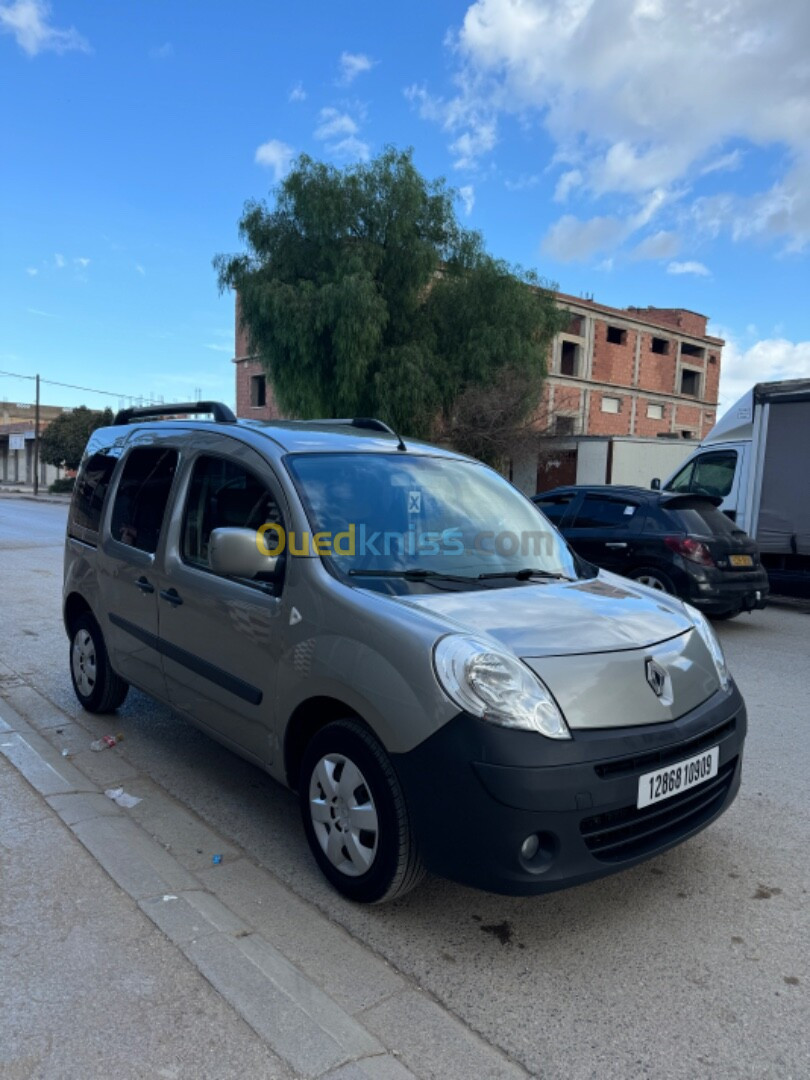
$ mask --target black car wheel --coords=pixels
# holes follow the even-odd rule
[[[673,582],[669,576],[663,572],[655,568],[646,568],[642,567],[635,570],[628,574],[628,576],[639,583],[656,590],[675,595],[677,591]]]
[[[331,722],[315,734],[305,753],[299,781],[299,792],[303,823],[309,845],[322,872],[332,885],[348,899],[364,903],[379,903],[403,895],[417,885],[424,875],[410,826],[403,792],[386,752],[373,735],[356,718]]]
[[[110,664],[102,633],[94,618],[86,613],[79,616],[72,625],[70,645],[70,670],[73,687],[77,698],[85,710],[92,713],[106,713],[114,711],[125,699],[130,686],[114,672]]]

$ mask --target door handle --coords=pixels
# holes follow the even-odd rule
[[[606,548],[617,549],[626,549],[629,545],[625,542],[606,542],[605,545]]]
[[[155,592],[155,587],[143,576],[135,581],[135,585],[140,589],[142,593],[151,594]]]
[[[161,598],[167,601],[174,606],[178,606],[182,604],[183,600],[174,588],[167,590],[161,590],[159,594]]]

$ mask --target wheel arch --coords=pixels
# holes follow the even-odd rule
[[[64,601],[63,608],[63,620],[66,632],[70,636],[71,630],[79,616],[86,613],[90,615],[96,622],[98,622],[91,606],[82,594],[74,591],[68,594]]]
[[[284,738],[284,771],[287,784],[293,791],[297,790],[301,766],[307,746],[318,731],[335,720],[351,718],[363,725],[371,734],[377,737],[372,728],[356,709],[341,699],[326,695],[317,695],[300,702],[290,717],[286,727]]]

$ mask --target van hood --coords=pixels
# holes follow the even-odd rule
[[[426,611],[450,624],[449,629],[492,636],[521,658],[570,655],[644,648],[692,630],[692,623],[678,601],[636,586],[617,576],[601,572],[597,578],[571,582],[541,581],[502,588],[447,593],[398,596],[395,601]]]

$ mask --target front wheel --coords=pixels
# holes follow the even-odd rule
[[[70,653],[70,668],[73,687],[77,698],[85,710],[92,713],[103,713],[112,712],[124,702],[129,685],[112,670],[101,630],[93,617],[85,612],[76,619],[71,630]]]
[[[323,874],[337,890],[349,899],[364,903],[379,903],[403,895],[417,885],[424,874],[411,830],[402,789],[387,755],[377,740],[358,720],[351,718],[330,723],[316,733],[305,753],[298,785],[304,829],[312,852]]]

